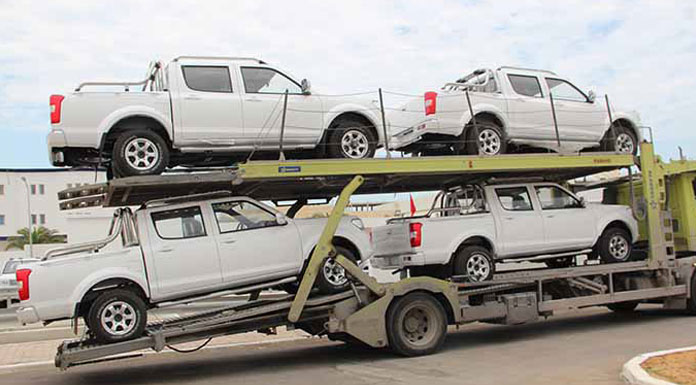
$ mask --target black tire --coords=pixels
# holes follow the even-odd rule
[[[333,261],[333,258],[327,258],[322,264],[316,279],[315,285],[321,294],[332,294],[342,292],[348,289],[350,283],[348,275],[344,268]],[[337,253],[356,263],[357,259],[356,256],[349,250],[340,246],[334,246]],[[340,279],[342,275],[343,279]]]
[[[507,153],[507,139],[504,130],[494,120],[483,117],[477,119],[476,129],[473,124],[466,125],[464,135],[466,153],[470,155],[479,155],[479,148],[481,148],[481,155],[490,156],[495,156]],[[477,131],[481,141],[477,140]]]
[[[164,139],[156,133],[147,129],[132,129],[119,134],[114,144],[112,152],[112,159],[114,174],[115,177],[123,176],[150,175],[156,175],[160,174],[165,170],[169,163],[170,153],[169,147]]]
[[[631,301],[627,302],[612,303],[607,305],[608,309],[616,313],[624,314],[633,313],[636,309],[639,303],[635,301]]]
[[[547,267],[555,269],[558,268],[563,268],[570,267],[575,265],[575,258],[573,257],[558,257],[560,258],[556,258],[545,260],[544,262],[547,266]]]
[[[690,281],[690,296],[687,300],[686,307],[686,314],[696,316],[696,269],[692,273]]]
[[[113,289],[100,294],[92,303],[88,311],[86,324],[89,326],[96,340],[105,343],[111,343],[125,341],[137,338],[143,334],[147,321],[147,308],[143,299],[132,291],[121,289]]]
[[[492,279],[495,272],[495,262],[491,252],[487,249],[481,246],[475,245],[470,245],[463,248],[456,254],[453,266],[453,274],[456,276],[466,276],[469,281],[474,282],[480,282]]]
[[[328,134],[328,154],[330,158],[338,158],[359,159],[372,158],[376,151],[378,144],[377,138],[372,127],[368,126],[363,121],[352,119],[342,119],[336,125]],[[343,146],[345,140],[350,142]]]
[[[431,295],[424,293],[416,292],[396,299],[387,311],[386,326],[390,349],[397,354],[405,356],[417,356],[430,354],[440,349],[445,339],[447,331],[447,315],[441,303]]]
[[[626,230],[616,227],[610,227],[604,231],[597,244],[598,247],[598,251],[601,261],[605,263],[616,263],[631,261],[632,249],[631,236]]]
[[[618,123],[613,123],[614,131],[610,128],[605,134],[600,147],[603,151],[616,152],[636,155],[638,152],[639,143],[635,134],[632,130]]]

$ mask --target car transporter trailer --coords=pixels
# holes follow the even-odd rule
[[[332,339],[362,343],[376,348],[389,347],[397,353],[410,356],[432,353],[440,347],[446,335],[447,326],[479,321],[507,324],[521,324],[552,315],[555,311],[595,306],[608,306],[617,311],[633,310],[638,302],[661,302],[667,307],[696,311],[695,256],[676,257],[671,217],[667,202],[667,184],[672,177],[696,172],[696,162],[682,160],[664,163],[654,155],[652,142],[642,142],[640,158],[612,153],[591,153],[578,155],[546,154],[503,155],[496,157],[465,156],[348,160],[253,161],[232,169],[192,174],[176,174],[123,178],[100,184],[65,190],[59,194],[61,209],[102,206],[111,207],[137,205],[153,199],[225,190],[263,200],[297,200],[289,212],[291,216],[309,199],[338,197],[327,224],[302,276],[297,294],[274,299],[256,299],[245,303],[149,324],[143,337],[119,343],[101,344],[89,338],[63,342],[58,348],[55,365],[60,368],[134,356],[142,349],[162,350],[167,346],[225,335],[254,331],[268,332],[279,326],[302,329],[314,335],[327,335]],[[642,209],[646,216],[648,246],[646,260],[612,264],[592,264],[563,268],[546,268],[499,272],[490,281],[471,283],[460,277],[445,280],[428,277],[414,277],[387,284],[379,283],[348,259],[336,254],[330,241],[354,191],[363,194],[438,190],[468,182],[505,179],[566,181],[604,171],[631,168],[637,164],[640,168],[642,187],[639,198],[645,202]],[[333,295],[310,295],[321,261],[331,255],[350,273],[352,283],[349,291]]]

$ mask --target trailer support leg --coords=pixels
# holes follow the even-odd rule
[[[336,253],[332,244],[332,240],[351,196],[362,184],[364,180],[363,176],[357,175],[344,187],[329,217],[326,225],[320,237],[319,241],[310,258],[296,295],[291,306],[288,318],[289,322],[296,322],[298,321],[325,257],[329,256],[336,257]]]

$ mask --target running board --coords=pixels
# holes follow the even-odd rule
[[[279,280],[273,281],[266,283],[253,285],[229,290],[221,291],[196,297],[192,297],[180,300],[163,302],[156,305],[157,308],[161,308],[168,307],[196,302],[209,299],[222,297],[228,295],[235,295],[247,293],[253,291],[266,289],[284,284],[292,283],[298,280],[294,277],[290,277]]]
[[[542,260],[553,259],[562,257],[566,257],[582,255],[591,253],[593,249],[585,249],[581,250],[560,253],[554,254],[546,254],[532,257],[520,258],[512,258],[498,260],[501,262],[526,262]]]

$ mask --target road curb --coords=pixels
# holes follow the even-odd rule
[[[653,377],[644,370],[641,366],[641,364],[650,358],[680,352],[696,350],[696,346],[667,350],[653,352],[642,354],[633,358],[624,364],[620,377],[625,383],[632,385],[677,385],[671,382]]]

